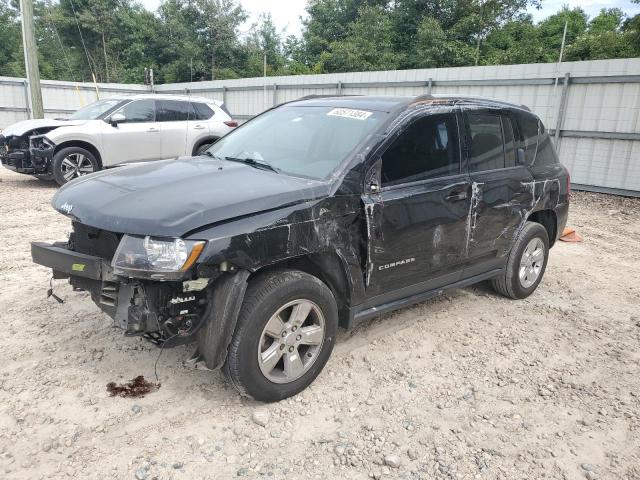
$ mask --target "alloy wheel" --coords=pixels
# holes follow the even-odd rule
[[[75,178],[89,174],[94,172],[94,167],[90,159],[81,153],[71,153],[64,158],[61,163],[61,169],[62,175],[67,182]]]
[[[261,371],[266,378],[275,383],[289,383],[303,376],[311,367],[318,357],[321,351],[325,335],[325,318],[320,308],[313,302],[303,299],[297,299],[286,304],[270,317],[261,334],[258,351],[258,363]]]
[[[537,281],[543,268],[545,256],[545,247],[542,239],[536,237],[531,239],[524,250],[521,258],[519,270],[519,279],[522,287],[529,288]]]

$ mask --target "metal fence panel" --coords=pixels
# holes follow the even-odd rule
[[[457,94],[485,96],[527,106],[540,117],[552,134],[560,126],[556,142],[561,161],[571,169],[573,182],[583,188],[640,195],[640,58],[563,63],[559,70],[556,64],[531,64],[373,72],[356,72],[333,74],[268,77],[254,78],[160,85],[155,90],[160,93],[190,94],[223,101],[238,120],[245,120],[275,105],[309,95],[390,95],[413,96],[428,94]],[[43,81],[43,94],[46,116],[60,116],[96,99],[93,84]],[[0,128],[27,117],[24,79],[0,78]],[[101,96],[147,92],[148,88],[141,85],[100,84]]]

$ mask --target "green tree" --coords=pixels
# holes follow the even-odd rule
[[[421,68],[430,68],[450,66],[462,66],[472,64],[474,56],[474,50],[470,45],[454,38],[450,38],[444,30],[438,20],[432,17],[425,17],[420,24],[416,36],[416,53],[414,61],[410,62],[416,67]]]
[[[565,7],[557,13],[540,22],[537,27],[539,36],[544,46],[545,52],[545,61],[550,62],[558,61],[562,42],[565,21],[567,25],[566,44],[568,46],[574,43],[580,35],[583,35],[586,31],[588,23],[588,15],[579,7],[572,9]]]
[[[491,32],[485,40],[482,50],[480,63],[484,65],[534,63],[547,61],[546,49],[538,34],[538,30],[534,24],[530,15],[526,15],[507,23]]]
[[[0,76],[24,76],[24,65],[22,52],[21,31],[19,16],[18,11],[10,4],[8,0],[0,0]]]
[[[567,49],[566,60],[585,60],[633,57],[637,50],[633,48],[633,32],[623,33],[623,27],[626,17],[620,9],[602,9],[598,15],[589,21],[587,30],[576,39]]]
[[[348,33],[344,40],[332,42],[327,50],[321,54],[319,62],[315,67],[317,71],[345,72],[350,71],[390,70],[398,67],[400,54],[392,50],[393,26],[385,8],[380,6],[364,6],[359,10],[357,19],[348,25]]]
[[[303,38],[306,58],[305,60],[308,65],[313,65],[317,63],[323,53],[328,50],[332,43],[344,40],[350,33],[350,25],[357,20],[361,6],[378,6],[385,7],[389,0],[309,0],[307,6],[308,18],[303,21]]]

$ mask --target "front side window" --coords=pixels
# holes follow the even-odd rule
[[[337,108],[329,106],[302,106],[290,105],[268,111],[227,135],[213,145],[208,151],[210,155],[223,159],[249,159],[267,163],[282,172],[294,175],[321,179],[327,178],[382,121],[388,113],[354,108]]]
[[[466,115],[467,119],[470,141],[469,164],[469,169],[470,173],[503,168],[505,167],[504,144],[502,129],[501,117],[499,114],[487,113],[470,113]]]
[[[117,113],[121,113],[126,119],[124,123],[132,123],[155,122],[155,105],[153,100],[138,100],[129,103],[119,110]]]
[[[420,118],[409,125],[383,154],[382,159],[381,175],[382,187],[459,174],[460,170],[460,164],[457,135],[457,124],[454,114],[432,115]]]

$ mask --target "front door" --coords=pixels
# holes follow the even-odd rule
[[[155,120],[155,101],[150,99],[144,99],[130,102],[116,112],[124,115],[126,121],[119,123],[116,127],[105,123],[103,134],[103,162],[105,167],[127,162],[138,161],[157,160],[161,158],[161,137],[159,125]]]
[[[480,274],[492,269],[501,267],[526,216],[526,211],[532,207],[533,178],[527,167],[517,161],[518,132],[508,111],[497,109],[470,109],[464,113],[468,156],[467,163],[472,185],[472,214],[468,246],[469,267],[465,272],[465,276]]]
[[[394,297],[403,297],[458,281],[460,277],[465,253],[464,242],[469,212],[471,188],[468,176],[461,171],[458,117],[452,113],[422,114],[407,121],[400,134],[387,145],[372,169],[365,187],[369,190],[363,197],[369,239],[365,282],[369,297],[380,296],[381,303]]]

